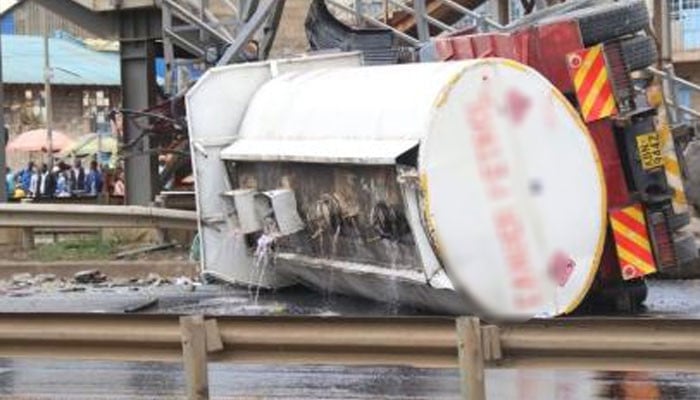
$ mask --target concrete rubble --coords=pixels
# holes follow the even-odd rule
[[[121,287],[134,291],[138,291],[144,288],[166,286],[179,286],[188,291],[193,291],[200,283],[185,277],[166,278],[156,273],[150,273],[144,278],[110,277],[95,268],[78,272],[71,277],[60,277],[50,273],[41,273],[34,275],[30,273],[18,273],[7,279],[0,279],[0,295],[6,295],[14,297],[20,297],[45,292],[60,292],[64,293],[85,291],[89,289],[105,289]]]

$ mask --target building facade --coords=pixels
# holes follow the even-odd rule
[[[679,76],[700,85],[700,0],[671,0],[671,28],[672,48],[673,52],[672,57],[676,72]],[[677,89],[680,104],[700,111],[700,93],[685,86],[679,85]]]
[[[3,34],[32,35],[40,35],[46,32],[64,31],[75,37],[86,38],[94,38],[94,35],[62,17],[50,11],[31,1],[15,1],[7,4],[7,8],[3,10],[2,18],[0,18],[0,29]]]
[[[101,46],[108,51],[98,51],[94,45],[95,37],[73,23],[30,1],[13,1],[3,0],[0,19],[0,29],[2,33],[2,52],[4,95],[3,110],[10,140],[22,132],[45,127],[47,112],[44,84],[44,32],[50,33],[49,48],[51,70],[52,128],[72,137],[77,137],[88,133],[109,130],[108,115],[111,109],[121,107],[121,84],[118,48]],[[8,154],[8,161],[12,167],[24,161],[24,155]]]
[[[49,39],[49,47],[51,71],[52,128],[75,138],[88,133],[109,131],[108,115],[111,109],[121,107],[121,85],[119,55],[115,52],[106,52],[91,50],[79,40],[63,35]],[[42,36],[2,35],[2,51],[4,100],[3,109],[10,140],[21,133],[29,130],[46,127],[47,105],[44,87],[44,41]],[[15,167],[26,159],[22,155],[8,154],[8,162]]]

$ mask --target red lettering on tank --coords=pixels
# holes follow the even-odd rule
[[[505,208],[496,212],[495,221],[496,232],[512,275],[513,286],[517,289],[533,289],[535,285],[534,277],[529,273],[531,264],[525,236],[525,230],[521,220],[517,215],[512,208]]]
[[[507,113],[512,123],[516,125],[520,125],[523,121],[526,115],[529,110],[531,105],[530,99],[523,95],[518,89],[512,89],[508,91],[506,96],[507,102]]]
[[[487,200],[492,208],[492,220],[499,245],[502,251],[510,273],[511,286],[513,290],[513,305],[519,309],[529,309],[541,303],[542,299],[533,271],[531,255],[529,251],[524,223],[515,206],[516,200],[510,188],[510,172],[506,151],[492,124],[493,101],[488,91],[484,90],[477,101],[466,107],[466,119],[473,132],[471,139],[479,177],[484,187]],[[516,122],[521,122],[529,106],[529,101],[512,95],[509,106]]]
[[[484,182],[488,194],[491,199],[503,199],[509,196],[507,185],[504,181],[508,179],[509,171],[507,163],[503,156],[501,147],[488,119],[491,115],[487,110],[490,99],[488,96],[484,96],[483,101],[475,103],[470,107],[472,110],[468,112],[469,123],[473,126],[475,132],[472,138],[476,158],[481,181]]]

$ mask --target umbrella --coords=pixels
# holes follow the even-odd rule
[[[6,147],[8,151],[24,151],[28,152],[37,151],[47,151],[49,146],[46,128],[42,128],[23,132],[11,140]],[[62,132],[53,130],[52,133],[52,143],[53,151],[59,151],[71,145],[73,141]]]
[[[62,157],[72,155],[80,157],[96,155],[99,149],[104,153],[109,153],[116,154],[118,150],[118,142],[114,136],[108,135],[101,135],[101,150],[100,145],[99,134],[95,133],[90,133],[79,137],[71,146],[64,148],[61,154]]]

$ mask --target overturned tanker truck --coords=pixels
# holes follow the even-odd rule
[[[602,100],[575,97],[582,90],[581,68],[595,69],[616,76],[605,48],[579,40],[560,55],[570,81],[563,86],[519,60],[468,56],[473,60],[365,67],[358,52],[212,68],[189,92],[186,99],[200,226],[203,275],[233,282],[271,288],[300,284],[386,301],[405,303],[442,313],[473,313],[502,317],[554,316],[573,312],[584,303],[640,304],[645,296],[644,276],[678,263],[674,250],[674,193],[667,184],[665,160],[675,151],[655,108],[630,94],[621,102],[611,79],[602,79],[612,95]],[[436,43],[438,59],[455,55],[454,40],[472,40],[465,36]],[[496,36],[487,40],[492,47],[507,40]]]

